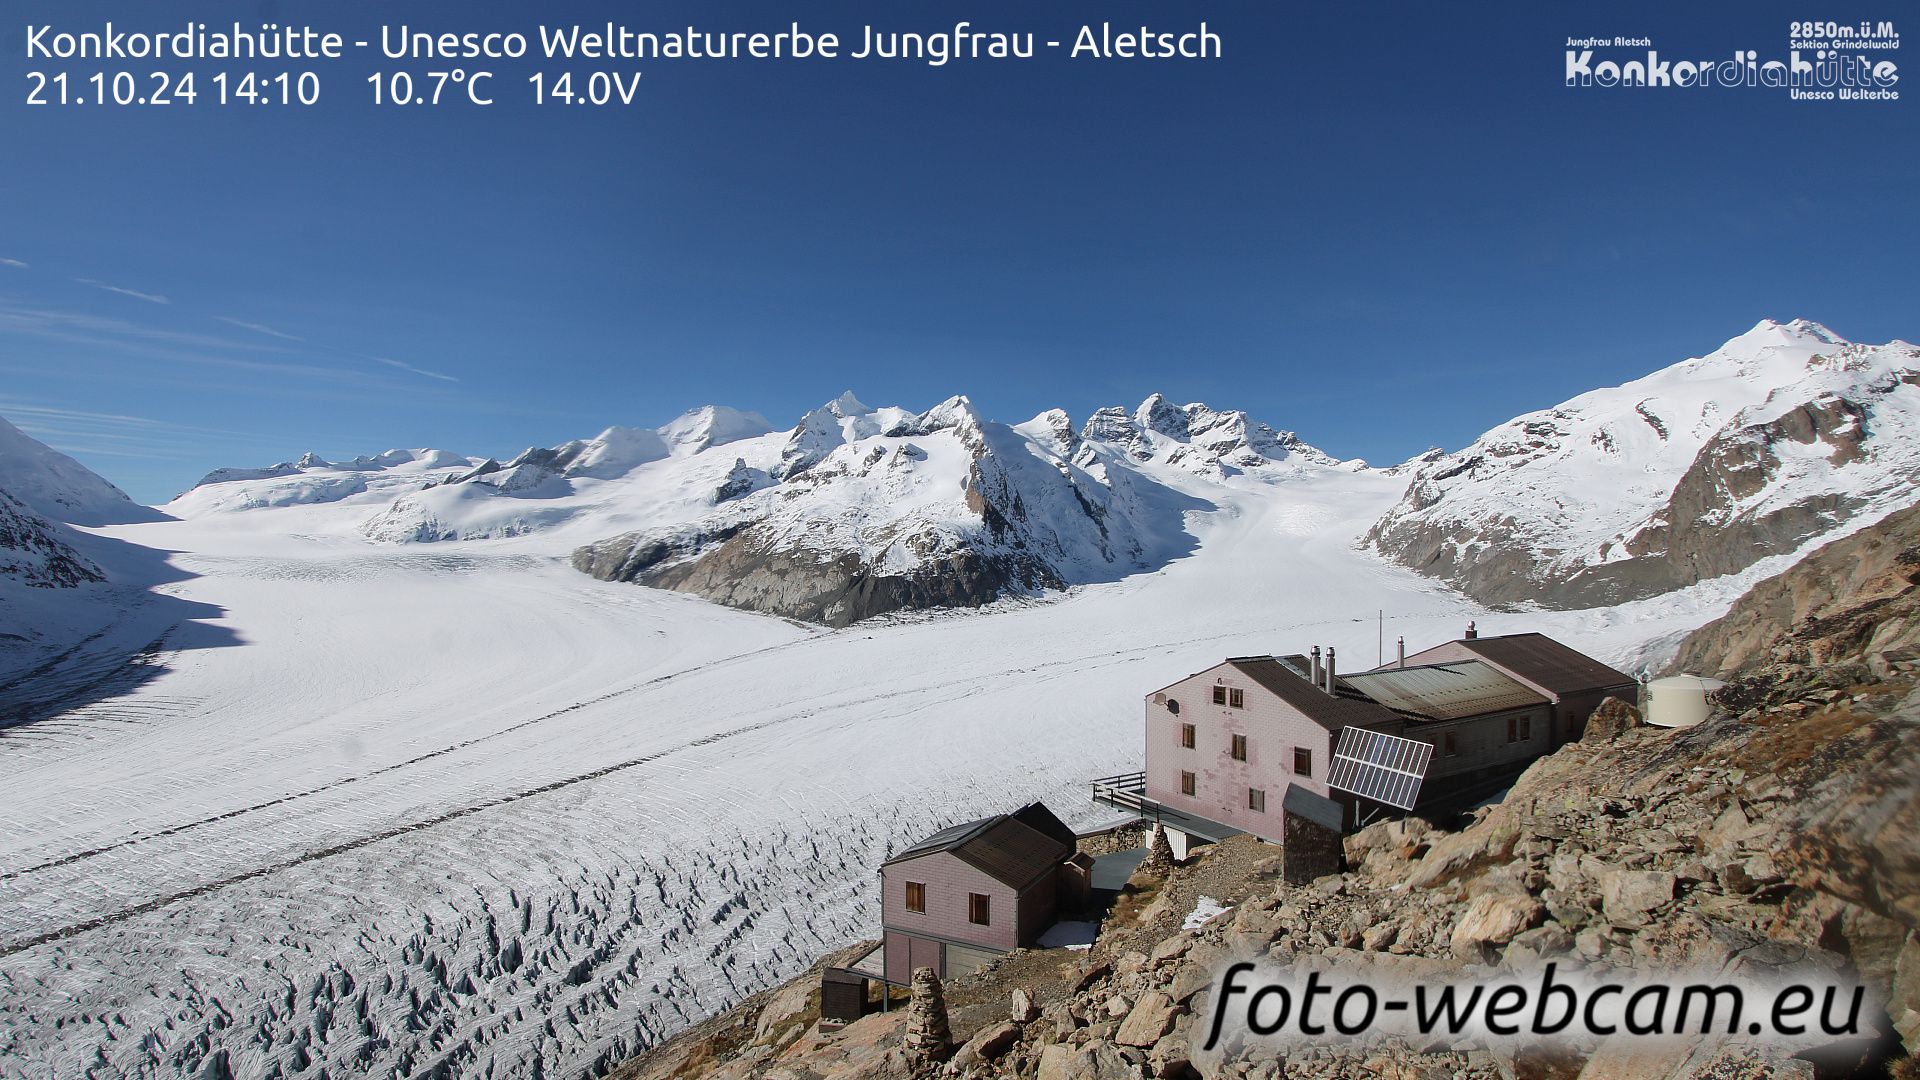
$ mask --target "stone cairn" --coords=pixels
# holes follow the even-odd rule
[[[941,983],[933,968],[922,966],[913,971],[903,1046],[909,1062],[918,1068],[944,1061],[951,1056],[953,1049],[947,1011]]]
[[[1166,876],[1176,864],[1170,844],[1162,827],[1156,823],[1153,829],[1146,858],[1141,862],[1140,869],[1159,876]]]

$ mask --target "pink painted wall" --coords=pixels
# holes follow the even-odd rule
[[[1260,685],[1224,662],[1164,689],[1163,694],[1180,705],[1178,715],[1146,699],[1146,796],[1166,805],[1218,821],[1277,843],[1282,837],[1281,805],[1288,785],[1296,782],[1317,794],[1330,795],[1324,780],[1331,761],[1331,733]],[[1212,704],[1215,684],[1244,690],[1244,709]],[[1303,778],[1291,772],[1296,746],[1312,751],[1311,775]],[[1231,758],[1231,736],[1237,732],[1248,736],[1248,761]],[[1266,812],[1252,812],[1247,805],[1248,788],[1265,789]],[[1180,771],[1196,773],[1196,795],[1188,798],[1180,790]],[[1181,723],[1196,725],[1196,747],[1190,750],[1181,746]]]
[[[883,928],[976,944],[1004,952],[1019,946],[1019,907],[1015,891],[947,852],[937,852],[883,868]],[[991,897],[991,925],[983,926],[969,922],[969,893],[982,893]],[[926,913],[909,912],[905,906],[905,882],[917,881],[926,885]]]

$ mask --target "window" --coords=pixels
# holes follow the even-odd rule
[[[1514,717],[1509,717],[1508,720],[1507,742],[1512,743],[1518,741],[1518,719]]]
[[[915,913],[926,913],[925,883],[909,881],[905,883],[905,906],[907,911]]]
[[[1228,691],[1228,703],[1231,708],[1239,709],[1244,707],[1244,690],[1236,688],[1230,688]]]
[[[991,899],[989,895],[976,893],[969,893],[969,918],[971,923],[979,925],[991,925]]]
[[[1529,741],[1531,738],[1531,715],[1519,718],[1519,737],[1520,741]]]
[[[1192,771],[1181,771],[1180,778],[1181,794],[1188,796],[1195,796],[1197,787],[1196,776]]]
[[[1250,811],[1265,813],[1265,794],[1264,789],[1250,788],[1248,792],[1248,807]]]
[[[1180,740],[1182,748],[1194,749],[1197,741],[1197,734],[1195,725],[1190,723],[1181,724]]]
[[[1248,746],[1247,737],[1243,734],[1235,734],[1231,736],[1232,743],[1231,754],[1234,760],[1243,761],[1248,760]]]
[[[1303,776],[1312,776],[1311,751],[1306,748],[1295,748],[1293,768],[1294,773]]]
[[[1449,731],[1444,734],[1444,755],[1448,757],[1452,757],[1457,755],[1457,732]]]
[[[1215,685],[1212,689],[1212,700],[1214,705],[1227,705],[1227,688],[1220,685]]]

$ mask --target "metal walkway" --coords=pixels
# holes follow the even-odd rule
[[[1146,797],[1144,771],[1092,780],[1091,784],[1094,801],[1133,813],[1141,818],[1207,841],[1218,842],[1233,836],[1243,835],[1244,830],[1172,807]]]

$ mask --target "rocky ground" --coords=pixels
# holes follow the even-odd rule
[[[826,1032],[817,1023],[816,975],[754,1000],[621,1069],[623,1079],[703,1076],[805,1080],[863,1077],[1038,1077],[1042,1080],[1114,1080],[1139,1077],[1635,1078],[1910,1075],[1920,1038],[1920,666],[1920,562],[1904,557],[1909,514],[1878,537],[1836,543],[1756,592],[1682,650],[1694,662],[1715,639],[1743,654],[1708,723],[1680,732],[1644,727],[1625,703],[1608,703],[1582,740],[1533,765],[1503,800],[1451,832],[1416,819],[1380,823],[1347,839],[1348,870],[1301,887],[1279,883],[1273,849],[1245,839],[1203,849],[1182,865],[1143,867],[1109,914],[1092,951],[1023,951],[947,987],[937,1011],[924,1000]],[[1682,969],[1751,977],[1796,964],[1858,976],[1878,1003],[1878,1037],[1799,1056],[1697,1043],[1635,1051],[1607,1044],[1560,1056],[1389,1043],[1288,1054],[1259,1049],[1199,1053],[1215,972],[1236,957],[1328,970],[1370,965],[1379,977],[1461,982],[1554,960],[1570,966],[1643,972]],[[1179,927],[1202,893],[1232,906],[1194,931]],[[1764,648],[1751,640],[1757,625],[1773,628]]]

